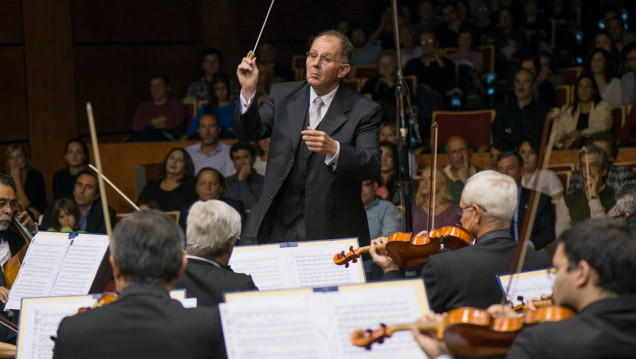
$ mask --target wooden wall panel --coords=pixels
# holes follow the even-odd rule
[[[75,43],[155,43],[177,42],[184,43],[197,43],[201,41],[201,0],[165,0],[143,1],[118,0],[102,1],[72,0],[73,39]]]
[[[20,44],[23,42],[22,27],[22,9],[20,0],[4,0],[0,2],[0,44]]]
[[[200,77],[199,59],[200,45],[187,45],[168,44],[164,45],[84,45],[75,47],[76,106],[77,124],[81,136],[89,134],[85,106],[86,102],[92,102],[98,134],[103,135],[131,131],[131,125],[136,106],[141,102],[150,100],[148,85],[150,76],[156,73],[163,73],[171,79],[172,87],[172,97],[182,98],[190,82]]]
[[[24,54],[22,46],[5,46],[0,48],[0,90],[0,109],[2,109],[2,122],[11,125],[0,132],[0,142],[11,142],[26,141],[28,137],[27,111]]]

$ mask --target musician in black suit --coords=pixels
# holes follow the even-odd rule
[[[509,151],[499,155],[497,159],[497,171],[503,174],[508,175],[516,182],[518,190],[518,199],[509,233],[516,242],[523,236],[522,229],[523,224],[526,213],[530,213],[531,207],[529,201],[530,194],[535,191],[521,187],[521,179],[523,175],[523,160],[517,152]],[[540,196],[530,238],[530,245],[537,250],[541,249],[548,244],[553,242],[555,238],[555,222],[551,204],[551,197],[536,191],[536,195]]]
[[[156,358],[226,358],[225,350],[218,309],[204,307],[189,309],[182,308],[181,303],[168,297],[175,281],[185,270],[187,262],[184,252],[184,234],[176,223],[166,215],[156,210],[133,212],[119,222],[110,240],[110,259],[117,289],[120,293],[118,301],[62,320],[58,329],[54,358]]]
[[[235,291],[258,290],[251,277],[252,276],[233,272],[228,265],[235,243],[241,231],[241,218],[237,211],[227,204],[219,200],[210,200],[205,202],[199,201],[194,203],[190,209],[187,220],[187,243],[186,248],[188,263],[185,272],[175,283],[175,288],[186,288],[188,297],[196,297],[199,305],[216,307],[220,303],[224,301],[223,292]]]
[[[603,218],[579,222],[564,232],[557,242],[557,247],[553,259],[553,264],[556,270],[553,287],[552,299],[555,304],[569,307],[578,312],[573,318],[556,322],[547,322],[525,327],[515,339],[506,358],[522,359],[539,358],[577,358],[582,359],[599,358],[633,358],[636,350],[636,282],[631,274],[636,272],[636,235],[634,228],[613,219]],[[436,358],[449,353],[448,348],[435,338],[413,330],[414,336],[429,358]],[[508,307],[495,305],[488,309],[492,313],[514,316],[519,315]],[[433,319],[436,315],[430,314],[424,319]]]
[[[460,200],[461,222],[462,226],[472,232],[476,239],[476,244],[456,250],[432,255],[422,269],[421,273],[426,285],[431,308],[435,312],[444,312],[454,308],[467,306],[485,308],[500,301],[502,293],[495,275],[510,273],[516,247],[516,244],[510,235],[509,228],[516,204],[517,194],[517,186],[509,176],[488,170],[480,172],[469,178],[464,187]],[[373,240],[371,253],[374,260],[384,271],[384,279],[399,277],[398,268],[385,253],[376,250],[376,244],[385,242],[384,238]],[[543,254],[529,249],[524,262],[524,270],[545,268],[550,266],[550,260]]]
[[[244,57],[237,70],[237,75],[242,86],[240,103],[235,113],[235,127],[239,140],[254,141],[271,137],[267,168],[260,200],[252,211],[241,240],[246,242],[267,243],[349,237],[358,237],[361,246],[369,243],[367,219],[360,195],[362,181],[379,172],[381,160],[377,137],[377,127],[382,115],[380,106],[353,91],[340,81],[349,73],[352,45],[346,36],[336,31],[326,31],[316,36],[306,59],[307,80],[302,82],[284,83],[273,87],[266,103],[258,109],[255,98],[258,76],[257,60]]]

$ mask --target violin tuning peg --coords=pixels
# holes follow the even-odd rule
[[[349,263],[345,263],[344,265],[346,269],[347,268],[349,267]]]

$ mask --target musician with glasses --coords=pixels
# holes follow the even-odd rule
[[[440,313],[456,308],[468,306],[486,309],[489,305],[499,302],[503,295],[495,275],[510,273],[517,244],[512,238],[509,229],[517,202],[517,185],[511,177],[491,170],[487,170],[475,174],[466,181],[461,197],[458,212],[461,216],[461,225],[475,236],[476,244],[456,250],[444,252],[430,256],[420,273],[426,285],[431,310]],[[385,253],[376,249],[376,245],[386,241],[382,238],[372,241],[371,254],[375,263],[384,270],[384,280],[399,277],[399,269]],[[550,259],[543,254],[528,248],[523,269],[530,270],[550,267]]]
[[[365,212],[360,195],[362,181],[379,172],[381,160],[377,137],[377,127],[382,115],[381,106],[353,91],[341,82],[351,69],[352,44],[346,36],[336,31],[326,31],[317,35],[306,57],[306,81],[280,84],[274,86],[266,103],[259,108],[254,98],[259,74],[255,58],[245,57],[236,71],[242,87],[240,104],[235,113],[235,127],[238,139],[245,141],[257,141],[264,138],[271,138],[267,170],[260,200],[253,208],[247,225],[241,237],[243,243],[266,243],[350,237],[358,237],[361,243],[369,243],[369,231]]]

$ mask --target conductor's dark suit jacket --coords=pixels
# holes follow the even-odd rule
[[[340,143],[340,153],[335,170],[325,164],[326,155],[309,152],[299,165],[307,165],[305,181],[305,227],[307,240],[349,237],[359,237],[360,245],[369,244],[369,234],[366,214],[361,199],[361,181],[378,172],[381,164],[381,155],[377,138],[377,127],[382,115],[381,106],[341,84],[330,106],[318,128]],[[267,167],[262,194],[258,203],[253,209],[245,229],[241,237],[242,243],[268,243],[270,227],[275,219],[272,214],[275,210],[272,205],[277,196],[286,190],[285,182],[290,174],[299,146],[306,146],[301,137],[309,107],[310,86],[307,81],[278,84],[272,88],[267,102],[259,109],[254,100],[244,115],[240,115],[240,105],[236,109],[234,121],[238,139],[246,141],[255,141],[271,136]]]
[[[502,229],[489,232],[480,237],[475,245],[441,253],[431,256],[422,269],[421,274],[424,280],[431,308],[435,312],[442,313],[455,308],[468,306],[485,309],[491,305],[499,303],[502,297],[502,291],[496,278],[497,274],[509,274],[517,244],[511,237],[507,229]],[[523,270],[541,269],[551,267],[551,260],[543,253],[528,249],[524,263]],[[394,278],[399,275],[396,270],[385,274],[384,279]]]
[[[190,309],[183,308],[180,302],[170,298],[168,292],[163,288],[148,284],[132,284],[125,288],[115,302],[90,311],[63,319],[58,329],[54,358],[100,359],[127,358],[133,359],[144,358],[164,359],[185,358],[226,358],[224,343],[218,310],[205,307]]]
[[[598,301],[589,305],[572,318],[563,321],[551,323],[544,323],[525,327],[515,340],[506,358],[522,359],[539,358],[575,358],[579,359],[604,358],[633,358],[636,354],[636,295],[632,294]]]
[[[542,193],[538,192],[540,196],[534,223],[531,234],[531,239],[535,249],[539,250],[555,240],[555,220],[550,197]],[[522,187],[519,199],[518,219],[516,224],[513,222],[509,232],[513,235],[513,225],[517,227],[519,238],[522,236],[522,228],[525,215],[529,212],[529,198],[532,191]]]
[[[251,277],[252,276],[234,272],[230,269],[222,268],[203,260],[189,257],[187,266],[185,272],[176,282],[174,288],[185,288],[188,297],[196,297],[198,306],[209,306],[216,307],[219,303],[224,302],[223,293],[233,291],[239,291],[258,290]]]

